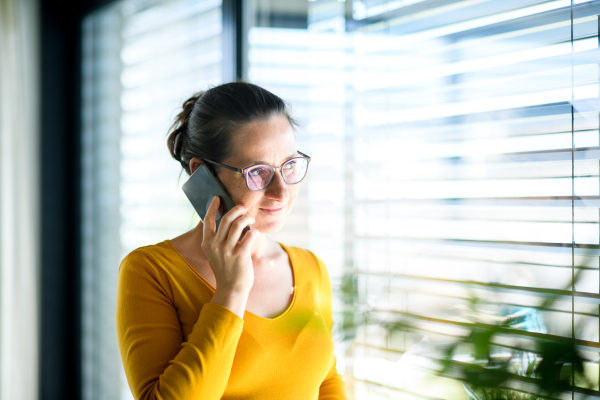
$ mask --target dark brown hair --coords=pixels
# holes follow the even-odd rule
[[[290,116],[288,105],[279,97],[263,88],[256,85],[241,81],[236,81],[213,87],[206,91],[197,93],[183,103],[183,109],[176,117],[169,131],[167,142],[169,150],[173,158],[180,162],[187,173],[191,174],[189,163],[193,157],[220,162],[228,158],[231,152],[231,138],[233,134],[245,125],[253,121],[267,119],[276,114],[286,117],[291,126],[295,130],[299,123]]]

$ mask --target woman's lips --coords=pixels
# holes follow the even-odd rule
[[[259,208],[259,209],[264,212],[270,214],[277,214],[281,212],[282,212],[285,207],[283,206],[280,208],[275,209]]]

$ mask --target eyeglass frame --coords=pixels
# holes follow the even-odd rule
[[[267,164],[256,164],[246,167],[242,169],[220,163],[213,161],[208,159],[202,158],[203,161],[220,166],[239,173],[243,174],[246,185],[250,191],[261,191],[267,188],[271,182],[274,176],[276,171],[279,171],[285,183],[291,185],[300,183],[306,176],[307,171],[303,177],[298,182],[292,183],[288,183],[283,175],[282,168],[283,165],[295,159],[303,158],[307,159],[307,170],[311,160],[311,157],[299,151],[296,152],[302,155],[299,157],[293,157],[283,162],[280,166],[276,168],[271,166]],[[255,190],[251,189],[248,184],[247,171],[252,168],[257,166],[267,166],[273,170],[273,174],[271,178],[267,184],[261,189]]]

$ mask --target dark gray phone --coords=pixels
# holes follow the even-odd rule
[[[214,197],[217,196],[220,198],[220,211],[217,212],[216,221],[216,228],[218,229],[221,217],[235,206],[235,204],[226,190],[218,178],[208,166],[203,162],[196,170],[182,187],[183,190],[186,195],[203,222],[204,222],[207,211]],[[242,233],[242,235],[251,228],[247,226]]]

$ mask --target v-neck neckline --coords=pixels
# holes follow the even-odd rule
[[[275,321],[284,317],[290,313],[296,302],[297,294],[297,276],[292,255],[287,246],[286,246],[279,242],[277,242],[286,253],[288,256],[293,278],[293,285],[294,291],[292,301],[285,311],[279,315],[273,318],[266,318],[253,313],[245,309],[245,316],[246,314],[258,319],[268,321]],[[214,294],[216,289],[195,269],[191,265],[174,247],[170,240],[166,240],[166,241],[170,247],[179,257],[192,271]]]

